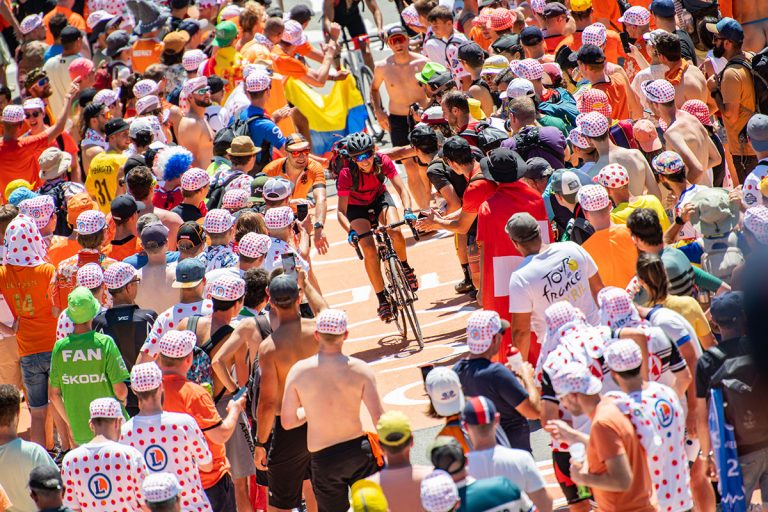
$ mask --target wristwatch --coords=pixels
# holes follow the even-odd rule
[[[316,222],[313,224],[313,228],[316,229],[322,229],[324,228],[324,224],[321,222]]]
[[[681,216],[676,216],[674,220],[675,224],[679,225],[681,226],[685,224],[685,223]]]
[[[260,447],[264,448],[266,443],[259,442],[258,440],[255,440],[253,444],[254,444],[255,447]]]

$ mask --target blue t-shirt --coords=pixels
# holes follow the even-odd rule
[[[281,149],[285,145],[286,139],[277,125],[269,117],[260,117],[249,122],[249,133],[254,145],[260,149],[266,140],[271,146],[270,151],[274,148]],[[264,109],[258,107],[250,106],[240,114],[240,120],[245,120],[251,117],[259,115],[263,116],[265,113]],[[258,159],[264,158],[266,155],[258,155]]]
[[[478,359],[465,359],[458,362],[453,368],[459,377],[465,396],[484,396],[491,400],[500,414],[500,423],[510,442],[510,447],[525,450],[531,452],[530,439],[530,431],[527,419],[517,411],[516,407],[528,397],[528,393],[512,372],[502,364],[492,362],[488,359],[480,358]]]
[[[46,51],[44,55],[44,62],[51,58],[63,54],[63,45],[53,44]]]
[[[148,261],[148,258],[145,252],[141,252],[128,257],[123,260],[124,262],[129,264],[138,270],[147,265]],[[171,252],[166,252],[166,263],[171,263],[179,261],[179,252],[175,251]]]

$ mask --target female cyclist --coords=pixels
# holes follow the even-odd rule
[[[367,133],[355,133],[347,137],[347,151],[349,155],[349,165],[341,170],[337,180],[338,206],[338,218],[341,225],[349,234],[348,241],[352,246],[358,241],[364,255],[366,272],[379,302],[377,314],[384,322],[392,321],[392,312],[384,291],[385,287],[380,263],[376,253],[373,237],[359,238],[359,234],[368,233],[371,229],[368,210],[372,210],[377,217],[380,226],[400,221],[393,199],[386,189],[385,180],[389,179],[400,197],[404,208],[404,217],[406,221],[417,221],[416,216],[411,209],[411,198],[391,159],[385,155],[376,153],[373,139]],[[408,284],[414,292],[418,289],[418,281],[413,270],[407,262],[406,247],[404,236],[399,228],[389,231],[396,252],[402,264]]]

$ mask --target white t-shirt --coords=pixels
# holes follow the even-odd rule
[[[282,267],[282,254],[294,254],[296,261],[296,265],[302,267],[305,271],[309,272],[309,265],[298,253],[295,249],[286,242],[277,238],[271,237],[271,244],[267,254],[266,255],[262,267],[269,272],[278,267]]]
[[[763,204],[762,194],[760,188],[760,182],[768,173],[768,160],[761,160],[758,164],[749,174],[745,179],[742,191],[743,196],[742,200],[745,206],[749,207]]]
[[[673,212],[674,216],[680,216],[684,206],[688,203],[690,203],[694,196],[701,190],[708,188],[702,185],[696,184],[692,184],[681,193],[674,207]],[[677,240],[692,240],[701,237],[701,234],[693,226],[690,221],[689,221],[684,224],[677,237]]]
[[[590,324],[596,324],[599,319],[598,309],[592,296],[588,280],[597,273],[597,267],[591,256],[576,243],[568,241],[550,244],[546,249],[538,254],[526,257],[518,268],[511,274],[509,286],[510,313],[531,313],[531,330],[536,333],[539,340],[543,340],[546,332],[546,324],[543,311],[552,304],[562,300],[566,300],[582,310]]]
[[[537,469],[535,462],[531,454],[527,451],[505,447],[498,445],[492,448],[480,451],[472,451],[467,454],[469,475],[479,480],[499,476],[505,477],[515,484],[524,492],[529,494],[545,487],[545,481]]]
[[[49,79],[52,93],[47,100],[52,113],[57,116],[59,116],[65,105],[65,97],[68,93],[72,83],[69,73],[69,65],[76,59],[82,56],[77,54],[66,56],[61,54],[50,58],[44,63],[43,68]]]
[[[641,404],[649,416],[656,421],[662,441],[661,452],[648,458],[649,469],[659,503],[659,512],[680,512],[692,509],[693,503],[690,491],[690,476],[688,468],[688,461],[685,451],[685,414],[676,393],[670,387],[654,382],[648,382],[642,391],[629,393],[632,400]]]
[[[168,309],[159,315],[153,324],[152,329],[146,341],[142,347],[142,352],[148,353],[153,356],[159,353],[159,341],[167,331],[176,329],[181,320],[190,316],[195,315],[207,316],[212,314],[212,303],[209,299],[190,303],[179,303]]]
[[[667,336],[677,347],[681,347],[687,343],[691,343],[697,358],[701,357],[703,352],[695,330],[691,324],[681,315],[675,311],[665,307],[659,306],[655,306],[648,314],[647,319],[652,325],[661,328]]]
[[[167,472],[176,476],[182,489],[181,506],[183,512],[208,512],[212,510],[210,503],[203,489],[199,473],[199,466],[212,462],[212,456],[205,437],[194,419],[188,414],[168,412],[149,416],[136,415],[122,426],[120,442],[136,449],[143,454],[144,460],[150,473]]]
[[[117,511],[140,512],[144,501],[141,491],[141,484],[149,472],[141,455],[135,448],[111,441],[106,442],[88,443],[72,450],[65,456],[62,466],[62,474],[65,490],[63,504],[74,511],[101,512],[113,512]]]

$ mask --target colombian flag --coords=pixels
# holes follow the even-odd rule
[[[367,114],[365,103],[353,77],[349,75],[343,80],[335,82],[329,94],[323,96],[301,81],[293,78],[288,78],[285,84],[285,96],[288,102],[295,106],[308,119],[312,141],[313,153],[322,155],[330,151],[332,146],[339,138],[351,133],[364,131]]]

